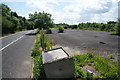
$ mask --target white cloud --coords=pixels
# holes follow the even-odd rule
[[[25,4],[29,7],[35,8],[35,10],[40,11],[44,11],[49,13],[52,14],[53,18],[55,23],[64,23],[62,22],[71,24],[73,23],[88,22],[88,21],[91,22],[106,22],[110,20],[116,20],[117,18],[118,13],[117,10],[117,4],[118,0],[69,0],[69,1],[67,0],[32,0],[25,2],[28,4]],[[54,9],[58,7],[59,7],[58,9]],[[71,3],[70,5],[69,3],[70,1]],[[60,7],[61,9],[61,10],[59,9]],[[64,4],[66,5],[61,5]],[[68,5],[67,2],[68,1]]]
[[[27,6],[32,7],[39,11],[43,11],[51,13],[52,12],[54,11],[52,10],[54,6],[58,6],[60,4],[53,0],[33,0],[35,1],[31,0],[29,1],[27,1],[26,4]]]

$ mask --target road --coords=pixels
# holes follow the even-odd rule
[[[0,52],[2,52],[2,77],[5,78],[31,78],[32,72],[32,66],[31,51],[33,47],[35,38],[34,35],[25,35],[31,33],[35,32],[33,31],[35,30],[28,30],[30,31],[25,31],[14,35],[3,38],[2,39],[2,49],[1,47]]]
[[[93,52],[100,55],[107,57],[108,57],[109,54],[113,54],[117,56],[118,52],[118,41],[120,38],[120,37],[113,35],[109,35],[108,36],[109,32],[99,31],[91,31],[85,30],[87,31],[79,30],[65,30],[64,33],[57,33],[57,30],[55,29],[51,30],[53,31],[53,34],[48,34],[49,36],[52,40],[55,45],[53,46],[58,47],[64,47],[67,51],[68,52],[72,55],[76,54],[80,54],[89,52]]]

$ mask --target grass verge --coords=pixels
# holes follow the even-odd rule
[[[32,52],[31,56],[32,56],[34,61],[33,74],[33,80],[37,80],[44,79],[46,78],[45,73],[43,68],[42,59],[42,48],[45,43],[45,49],[47,50],[51,49],[52,45],[52,44],[49,39],[49,38],[45,33],[41,31],[40,33],[42,34],[36,34],[36,40],[34,46],[33,50],[32,48]],[[43,36],[44,34],[44,38]],[[43,41],[44,39],[44,43]]]

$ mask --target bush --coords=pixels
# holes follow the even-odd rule
[[[50,28],[46,30],[46,34],[52,34],[52,30]]]
[[[31,56],[33,56],[34,62],[33,73],[34,77],[33,75],[33,80],[39,80],[45,78],[45,74],[42,63],[42,51],[40,50],[41,44],[40,40],[41,36],[42,35],[38,34],[36,36],[36,40],[33,50],[32,48],[32,52]]]
[[[41,53],[42,55],[42,51],[41,51],[38,49],[34,49],[36,48],[32,49],[32,53],[31,56],[35,57],[36,56],[40,56]]]
[[[41,48],[44,50],[48,50],[52,48],[52,43],[49,37],[45,34],[43,30],[42,29],[40,38]]]
[[[34,61],[33,74],[34,74],[33,79],[35,80],[39,80],[43,78],[45,78],[45,74],[42,64],[42,56],[40,54],[38,57],[37,55],[34,59]]]
[[[64,28],[63,27],[59,27],[58,30],[59,30],[58,33],[63,33],[64,32]]]

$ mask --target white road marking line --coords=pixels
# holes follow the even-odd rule
[[[7,45],[4,47],[0,49],[0,51],[4,50],[6,48],[17,41],[23,37],[22,35],[21,37],[20,37]]]

